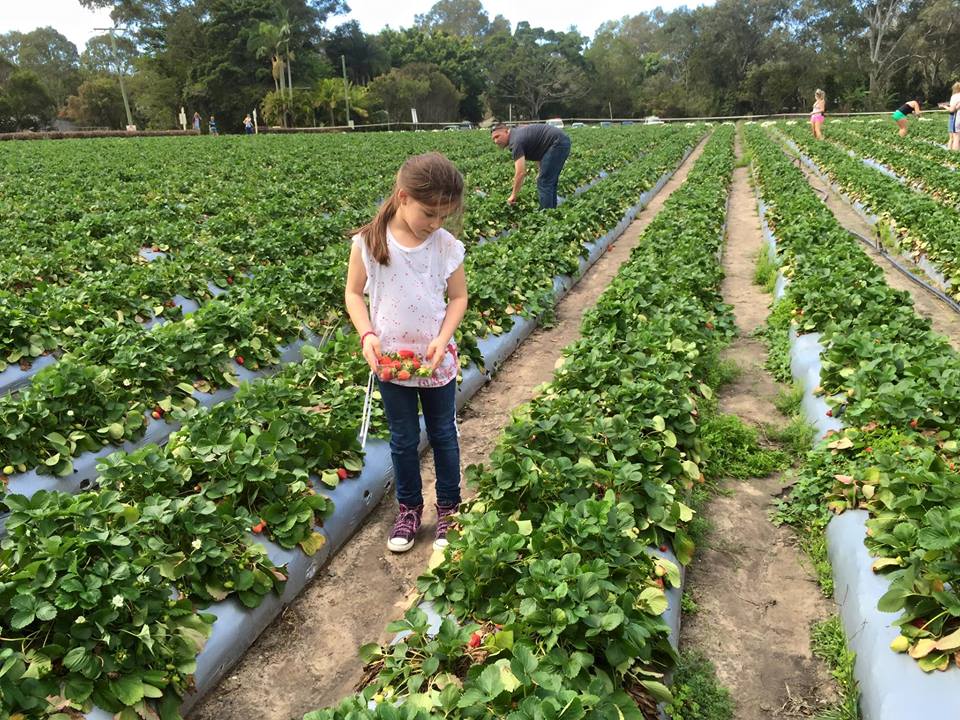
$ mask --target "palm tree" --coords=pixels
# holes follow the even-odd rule
[[[333,78],[326,78],[318,81],[314,87],[314,105],[319,108],[323,108],[329,112],[331,126],[336,125],[335,112],[338,106],[342,103],[343,97],[343,89],[342,82]]]
[[[283,33],[280,27],[265,21],[261,21],[258,26],[257,32],[248,43],[248,49],[254,51],[257,58],[270,57],[272,76],[274,80],[276,92],[281,93],[281,97],[285,97],[286,82],[284,60],[280,52],[280,46],[283,42]],[[284,112],[283,125],[286,126],[286,113]]]
[[[289,47],[293,28],[290,23],[288,11],[285,11],[281,17],[279,28],[280,36],[280,41],[284,46],[286,60],[287,76],[287,83],[291,101],[293,100],[292,69],[292,60],[294,56]]]

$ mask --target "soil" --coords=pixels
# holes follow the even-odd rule
[[[711,525],[704,547],[699,548],[687,575],[687,589],[700,609],[685,618],[681,633],[681,649],[696,648],[715,664],[719,682],[729,689],[736,705],[735,719],[746,720],[810,716],[837,700],[833,682],[825,665],[811,654],[810,627],[834,613],[834,604],[823,596],[791,529],[773,525],[769,519],[772,504],[790,482],[780,473],[770,477],[728,481],[703,512]],[[763,368],[767,349],[750,334],[766,320],[770,299],[752,281],[757,254],[763,243],[756,206],[747,168],[737,168],[733,175],[725,252],[723,296],[733,307],[740,335],[724,353],[742,370],[738,378],[719,393],[720,411],[738,415],[744,422],[762,429],[765,424],[783,426],[787,421],[773,405],[779,386]]]
[[[401,556],[386,551],[385,541],[394,519],[395,505],[392,497],[381,502],[358,531],[287,609],[273,622],[213,691],[189,713],[190,720],[282,720],[301,717],[305,712],[330,705],[351,694],[362,673],[356,650],[365,643],[389,641],[385,625],[403,614],[415,598],[415,580],[429,562],[436,512],[428,505],[416,547]],[[462,467],[486,461],[514,408],[533,397],[535,388],[550,379],[563,347],[578,338],[582,314],[594,305],[667,197],[685,181],[687,174],[704,147],[702,142],[664,187],[611,248],[557,306],[554,326],[537,330],[505,364],[498,375],[472,399],[459,417]],[[428,452],[421,463],[425,493],[429,503],[435,478],[432,459]]]
[[[930,321],[934,330],[947,338],[955,349],[960,350],[960,315],[938,298],[909,279],[876,250],[862,243],[861,246],[869,257],[883,270],[887,284],[892,288],[908,292],[913,300],[916,313]],[[798,166],[803,172],[812,188],[832,212],[841,226],[868,238],[874,238],[874,228],[863,219],[835,190],[808,167],[798,161]]]

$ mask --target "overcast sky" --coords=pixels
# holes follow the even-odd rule
[[[700,0],[599,0],[591,2],[563,2],[556,0],[484,0],[484,5],[491,18],[498,14],[504,15],[514,25],[523,20],[548,29],[566,30],[574,24],[583,35],[592,36],[599,25],[605,21],[639,13],[660,6],[668,10],[684,5],[701,5]],[[36,28],[51,25],[73,42],[82,53],[88,39],[96,34],[94,27],[107,27],[112,24],[107,10],[89,11],[81,6],[79,0],[0,0],[0,34],[14,30],[26,32]],[[346,0],[353,11],[345,16],[334,16],[327,25],[331,27],[352,19],[357,20],[365,32],[375,33],[387,25],[396,28],[412,26],[415,15],[426,13],[436,0],[409,0],[403,3],[392,0]]]

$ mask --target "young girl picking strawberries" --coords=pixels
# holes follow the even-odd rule
[[[453,164],[438,152],[410,157],[399,170],[394,188],[373,219],[353,236],[346,284],[345,301],[349,316],[359,335],[364,357],[376,374],[383,354],[410,350],[422,357],[433,373],[427,377],[412,376],[405,380],[377,378],[390,430],[390,443],[399,510],[386,547],[393,552],[405,552],[413,546],[423,513],[422,483],[419,466],[419,403],[433,451],[436,470],[437,527],[434,548],[444,548],[452,514],[457,512],[460,501],[460,460],[455,415],[455,399],[458,364],[453,336],[467,309],[467,290],[463,263],[465,246],[441,225],[462,210],[463,178]],[[363,294],[369,295],[369,313]]]

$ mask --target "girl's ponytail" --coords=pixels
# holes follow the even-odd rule
[[[387,240],[387,225],[396,213],[399,204],[398,191],[396,187],[389,197],[382,203],[373,219],[368,223],[355,231],[361,235],[366,245],[367,251],[376,262],[383,265],[389,265],[389,250]]]

